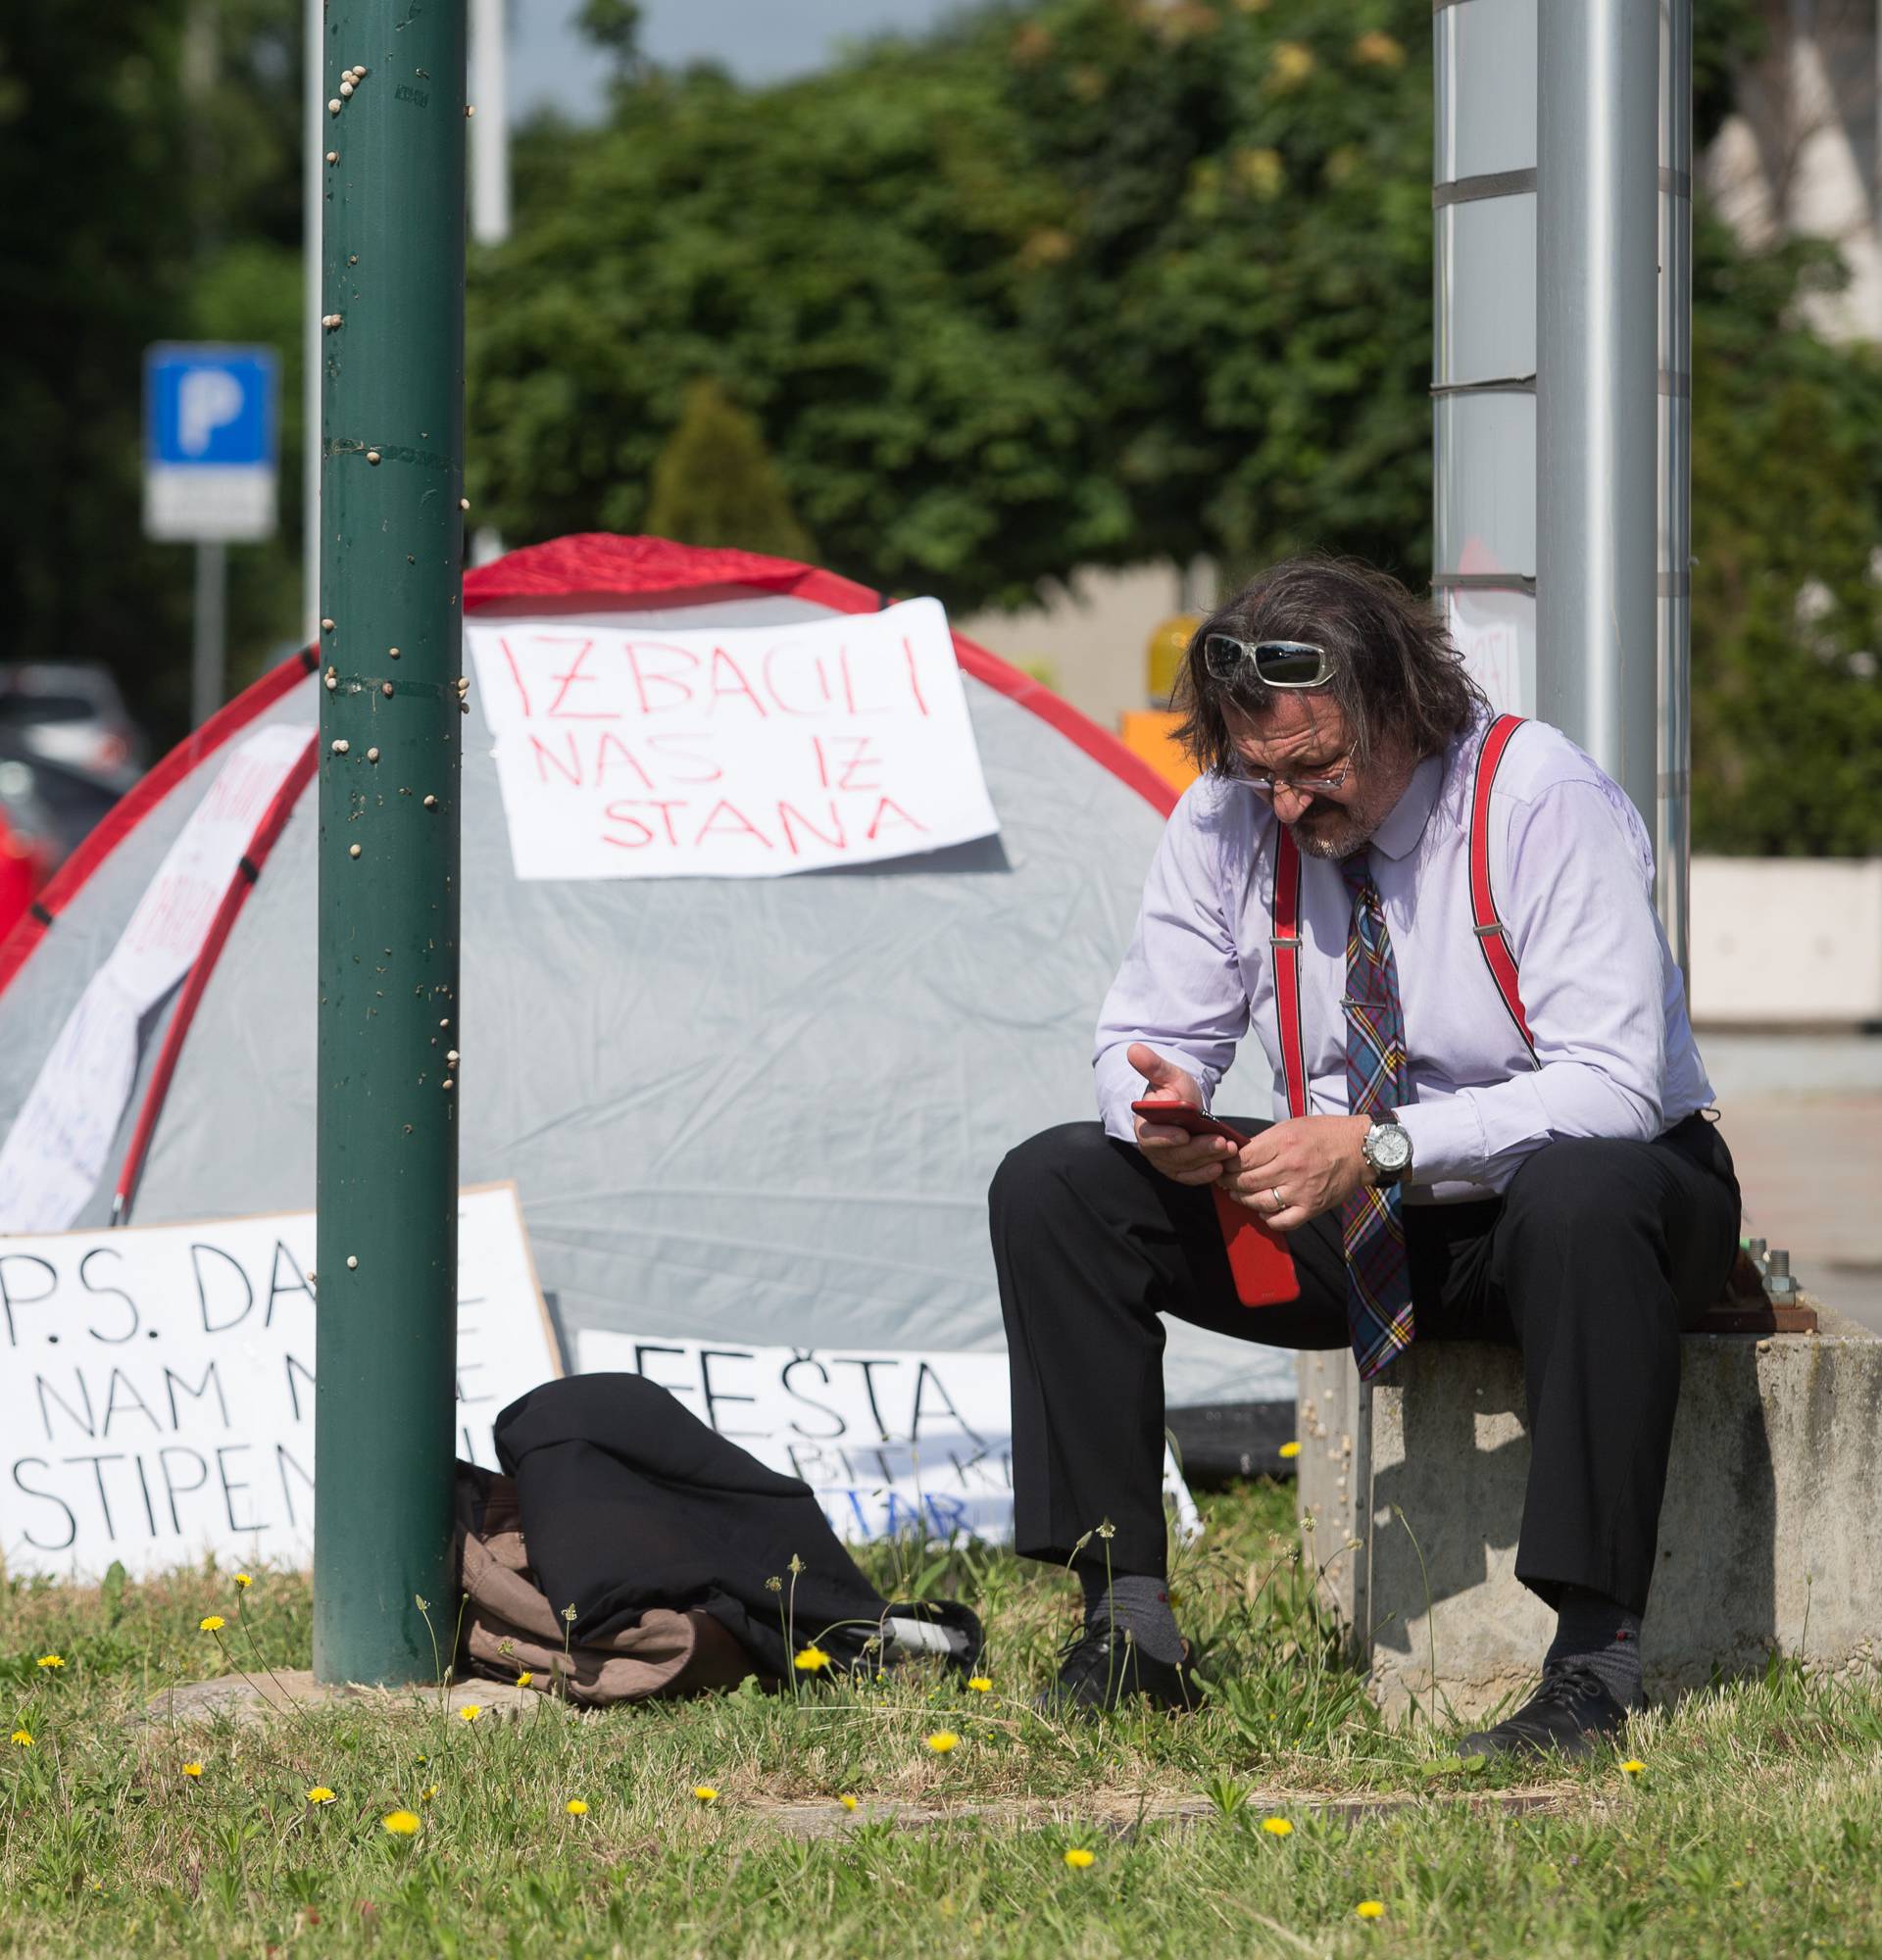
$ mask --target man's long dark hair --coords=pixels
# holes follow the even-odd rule
[[[1265,569],[1207,618],[1191,640],[1173,701],[1183,717],[1174,734],[1198,767],[1207,773],[1229,774],[1238,764],[1227,710],[1258,720],[1273,706],[1277,695],[1248,671],[1226,683],[1210,674],[1202,652],[1210,634],[1224,633],[1251,644],[1263,640],[1296,640],[1322,646],[1334,662],[1334,676],[1324,693],[1343,710],[1358,760],[1366,760],[1382,739],[1405,741],[1418,758],[1441,753],[1476,712],[1490,708],[1484,693],[1467,672],[1438,612],[1390,575],[1354,560],[1314,555],[1281,562]]]

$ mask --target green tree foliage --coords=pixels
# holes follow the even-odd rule
[[[520,155],[519,236],[476,285],[473,417],[479,504],[510,536],[538,536],[586,522],[632,529],[644,522],[651,467],[694,373],[718,373],[759,416],[799,512],[835,564],[891,588],[929,588],[956,606],[1025,599],[1042,576],[1085,564],[1214,550],[1233,558],[1311,539],[1418,568],[1428,513],[1429,17],[1420,0],[1376,0],[1333,11],[1304,0],[1222,6],[1051,0],[1041,8],[974,17],[922,44],[884,43],[812,82],[747,93],[709,72],[623,86],[603,130],[545,129]]]
[[[719,383],[707,377],[688,386],[679,422],[655,461],[646,528],[657,535],[699,546],[728,546],[809,562],[814,557],[814,544],[795,515],[757,420],[730,401]]]
[[[618,74],[624,77],[633,71],[639,61],[639,33],[642,9],[636,0],[583,0],[576,19],[579,29],[593,44],[607,53],[614,62]]]
[[[77,0],[37,0],[0,10],[0,270],[7,325],[0,374],[0,586],[9,596],[0,659],[100,659],[116,669],[135,708],[163,736],[177,731],[187,709],[191,556],[186,546],[147,544],[141,532],[141,366],[144,347],[159,339],[220,338],[268,340],[283,352],[288,442],[299,443],[298,5],[285,0],[119,0],[107,22]],[[292,629],[298,498],[291,457],[284,471],[284,546],[231,552],[233,640],[259,658],[268,641]]]
[[[185,118],[175,90],[176,9],[163,0],[122,6],[107,36],[89,8],[51,4],[9,9],[0,26],[0,277],[5,277],[6,357],[0,368],[0,580],[8,596],[8,624],[0,650],[13,659],[102,655],[126,667],[133,645],[153,639],[148,598],[163,582],[162,553],[140,541],[138,378],[143,348],[181,316],[191,245],[190,206],[169,183],[185,152]]]
[[[1420,580],[1429,554],[1430,0],[1042,0],[967,14],[922,41],[882,40],[811,80],[748,91],[709,69],[663,75],[640,56],[636,0],[586,0],[582,17],[613,75],[608,121],[588,130],[544,118],[518,142],[518,235],[472,265],[470,457],[477,513],[517,544],[573,529],[696,528],[825,559],[889,590],[932,590],[956,608],[1021,601],[1082,564],[1212,553],[1233,566],[1308,544],[1356,551]],[[77,0],[0,7],[0,261],[9,327],[0,376],[0,574],[11,602],[1,656],[104,658],[161,736],[179,730],[187,690],[189,551],[142,541],[138,486],[141,351],[156,338],[223,338],[272,343],[283,361],[282,535],[230,554],[237,679],[299,630],[301,0],[119,0],[106,34]],[[1820,250],[1749,255],[1701,226],[1695,339],[1695,834],[1706,849],[1882,851],[1878,587],[1870,557],[1882,532],[1882,383],[1872,352],[1828,347],[1810,332],[1799,296],[1827,275]],[[1759,47],[1766,0],[1697,0],[1699,133],[1709,136],[1729,107],[1731,74]],[[760,489],[755,514],[701,510],[731,483]],[[717,438],[707,383],[753,427]],[[724,466],[686,460],[728,440],[747,460]]]
[[[1882,361],[1873,349],[1829,348],[1805,325],[1799,298],[1839,278],[1826,248],[1797,244],[1758,258],[1739,254],[1715,221],[1697,228],[1693,475],[1694,837],[1700,849],[1760,855],[1882,854]]]
[[[1711,143],[1733,107],[1738,76],[1765,52],[1770,31],[1765,12],[1772,0],[1697,0],[1694,9],[1694,141],[1702,151]]]

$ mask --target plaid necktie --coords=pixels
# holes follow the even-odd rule
[[[1346,1074],[1350,1112],[1384,1117],[1405,1101],[1405,1040],[1396,967],[1380,902],[1363,850],[1343,860],[1342,869],[1353,902],[1347,948]],[[1402,1211],[1402,1187],[1396,1183],[1381,1189],[1364,1184],[1342,1206],[1342,1239],[1348,1272],[1348,1314],[1353,1348],[1362,1379],[1369,1379],[1412,1342],[1414,1327]]]

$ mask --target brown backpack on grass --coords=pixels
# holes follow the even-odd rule
[[[636,1624],[597,1643],[564,1645],[569,1634],[560,1609],[542,1592],[528,1563],[515,1483],[511,1479],[461,1461],[457,1465],[456,1505],[463,1591],[467,1597],[459,1644],[458,1671],[514,1683],[521,1672],[531,1673],[534,1684],[583,1705],[601,1706],[730,1688],[759,1671],[731,1634],[706,1611],[649,1608]]]

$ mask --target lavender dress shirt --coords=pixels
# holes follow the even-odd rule
[[[1520,973],[1519,991],[1537,1053],[1533,1060],[1493,981],[1473,931],[1467,863],[1468,805],[1475,760],[1487,723],[1479,720],[1419,768],[1368,847],[1398,969],[1408,1050],[1409,1102],[1396,1112],[1413,1144],[1407,1202],[1453,1201],[1498,1195],[1529,1153],[1556,1138],[1653,1139],[1713,1100],[1687,1015],[1684,987],[1654,910],[1652,850],[1642,822],[1624,793],[1559,730],[1527,721],[1507,747],[1489,807],[1491,887]],[[1243,784],[1205,776],[1188,790],[1170,818],[1148,877],[1135,935],[1101,1013],[1094,1062],[1100,1112],[1111,1135],[1133,1138],[1130,1102],[1145,1091],[1125,1053],[1140,1041],[1196,1077],[1210,1102],[1251,1028],[1260,1046],[1276,1114],[1287,1110],[1270,953],[1276,820],[1266,800]],[[1312,1113],[1347,1112],[1344,998],[1349,901],[1338,862],[1303,855],[1301,982],[1303,1035]]]

